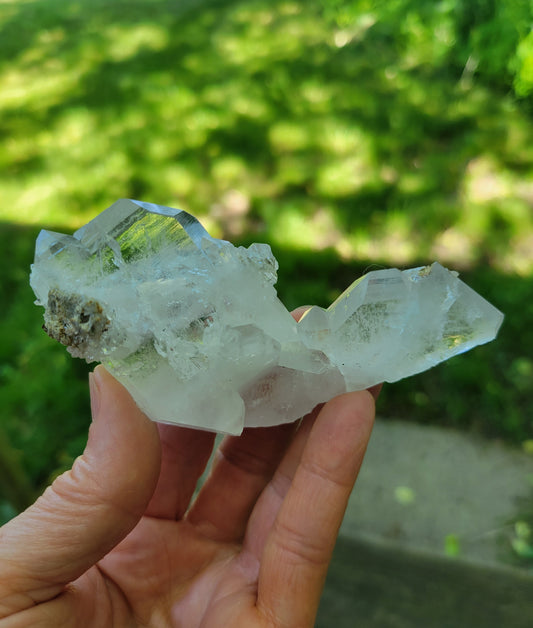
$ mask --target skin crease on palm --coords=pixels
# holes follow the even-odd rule
[[[327,570],[343,514],[366,449],[374,417],[374,401],[380,389],[346,394],[332,400],[297,423],[245,430],[241,437],[226,437],[217,451],[209,477],[193,501],[194,490],[212,452],[214,433],[152,423],[138,409],[125,389],[100,366],[90,377],[93,418],[87,446],[70,471],[58,477],[33,506],[0,529],[0,628],[116,627],[251,628],[304,628],[313,626]],[[298,320],[307,308],[300,308],[292,314]]]

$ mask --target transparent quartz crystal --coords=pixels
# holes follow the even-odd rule
[[[504,315],[440,264],[403,271],[393,269],[370,272],[350,286],[328,309],[313,306],[297,324],[276,295],[277,263],[268,244],[253,244],[247,249],[211,237],[194,217],[180,210],[132,200],[119,200],[71,236],[43,230],[38,237],[30,281],[39,305],[44,306],[45,329],[49,335],[66,345],[71,355],[102,363],[130,392],[140,408],[152,419],[238,435],[244,427],[267,426],[296,420],[318,404],[344,392],[363,389],[383,381],[392,382],[427,369],[444,360],[495,338]]]

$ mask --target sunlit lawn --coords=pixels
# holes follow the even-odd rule
[[[279,0],[200,2],[141,0],[124,2],[0,1],[0,214],[2,325],[0,332],[0,402],[3,430],[35,486],[69,463],[82,446],[88,419],[84,367],[45,336],[26,280],[34,239],[39,227],[69,231],[79,226],[120,197],[131,197],[184,208],[200,217],[213,234],[240,242],[269,241],[280,262],[279,294],[289,307],[313,301],[325,305],[365,269],[393,265],[404,267],[436,260],[461,271],[466,279],[508,315],[498,341],[420,376],[385,389],[381,404],[382,415],[457,425],[520,442],[533,437],[533,331],[533,138],[531,106],[527,99],[517,100],[509,86],[485,79],[459,44],[464,35],[457,1],[430,3],[423,10],[415,0],[386,3],[352,2],[348,12],[339,11],[340,3]]]

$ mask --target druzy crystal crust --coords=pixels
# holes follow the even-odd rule
[[[297,324],[276,296],[277,263],[268,244],[254,244],[245,249],[211,237],[194,217],[180,210],[132,200],[119,200],[71,236],[43,230],[38,237],[30,281],[39,305],[45,306],[44,327],[49,335],[65,345],[73,356],[101,362],[128,389],[139,406],[151,419],[239,435],[244,427],[265,426],[293,421],[311,410],[315,405],[346,391],[360,390],[383,381],[392,382],[427,369],[444,360],[495,338],[504,315],[440,264],[403,271],[393,269],[370,272],[350,286],[328,309],[312,307]]]

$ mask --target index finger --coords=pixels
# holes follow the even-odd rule
[[[374,417],[374,400],[368,390],[339,396],[325,405],[315,422],[302,455],[301,461],[267,540],[261,561],[257,604],[260,611],[281,625],[301,626],[313,624],[332,553],[348,500],[362,462],[371,431]]]

